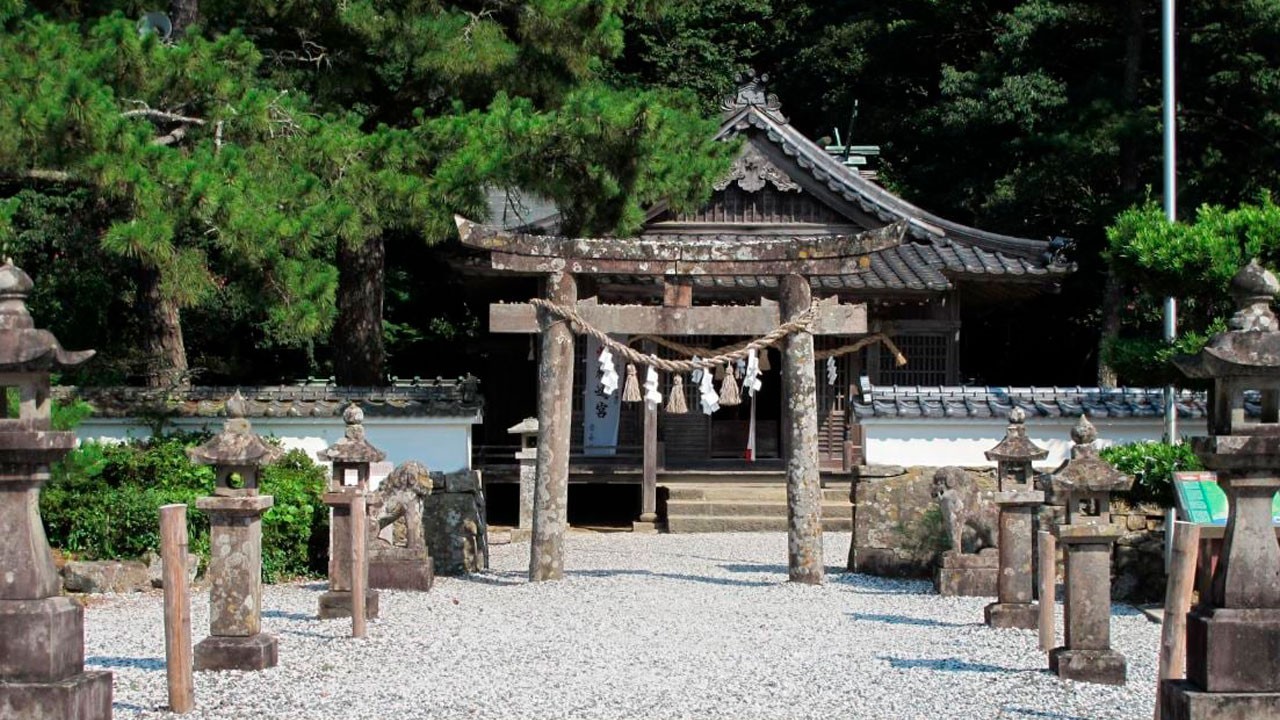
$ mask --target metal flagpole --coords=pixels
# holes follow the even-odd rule
[[[1168,221],[1176,223],[1176,164],[1175,59],[1175,0],[1162,0],[1163,111],[1163,137],[1164,153],[1163,194],[1165,215]],[[1177,431],[1177,421],[1174,386],[1169,385],[1164,388],[1164,418],[1166,442],[1177,444],[1181,441]],[[1170,296],[1164,300],[1164,339],[1170,343],[1176,338],[1177,316],[1177,298]]]

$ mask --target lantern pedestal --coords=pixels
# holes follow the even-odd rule
[[[79,673],[69,677],[48,682],[0,682],[0,716],[10,720],[105,720],[112,717],[113,682],[111,672],[94,671]]]
[[[1122,533],[1120,526],[1108,524],[1059,525],[1056,533],[1058,542],[1065,550],[1065,646],[1053,649],[1049,656],[1049,668],[1062,678],[1103,684],[1124,685],[1128,667],[1125,658],[1110,647],[1110,577],[1112,546]]]
[[[1186,680],[1164,680],[1160,687],[1160,702],[1162,720],[1280,720],[1280,693],[1237,692],[1213,693],[1202,691]]]
[[[262,495],[200,497],[196,502],[197,508],[209,515],[211,531],[208,576],[210,580],[210,636],[195,646],[194,665],[196,670],[259,670],[276,666],[278,657],[276,637],[261,632],[261,515],[274,504],[274,497]]]
[[[354,492],[334,491],[323,494],[323,502],[331,508],[330,533],[329,590],[319,597],[319,618],[324,619],[350,618],[352,602],[352,556],[351,533],[351,505]],[[365,616],[368,620],[379,616],[379,593],[366,584]],[[367,565],[363,572],[368,572]]]
[[[1017,490],[995,493],[995,500],[999,507],[999,531],[998,540],[999,554],[998,601],[985,607],[985,622],[989,627],[999,628],[1037,629],[1039,621],[1039,607],[1033,602],[1035,553],[1033,527],[1033,515],[1044,502],[1044,492],[1031,490]]]

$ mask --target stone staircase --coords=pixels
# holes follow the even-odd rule
[[[771,484],[673,484],[667,486],[667,528],[670,533],[785,531],[788,525],[785,481]],[[824,531],[852,531],[852,519],[848,485],[844,484],[822,489],[822,521]]]

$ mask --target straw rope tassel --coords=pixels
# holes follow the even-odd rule
[[[626,377],[622,397],[622,402],[637,402],[641,401],[642,397],[639,386],[636,367],[634,363],[628,363],[626,370]]]
[[[724,378],[721,385],[720,391],[719,402],[721,406],[733,406],[741,404],[741,400],[737,384],[735,378],[735,372],[732,364],[726,367]]]
[[[688,412],[687,404],[685,396],[683,375],[678,374],[674,375],[666,411],[669,414],[684,414]]]

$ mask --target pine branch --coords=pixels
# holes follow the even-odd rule
[[[201,118],[187,116],[155,109],[148,107],[143,107],[138,109],[126,111],[121,113],[121,117],[146,117],[150,119],[199,125],[205,125],[207,121]]]

